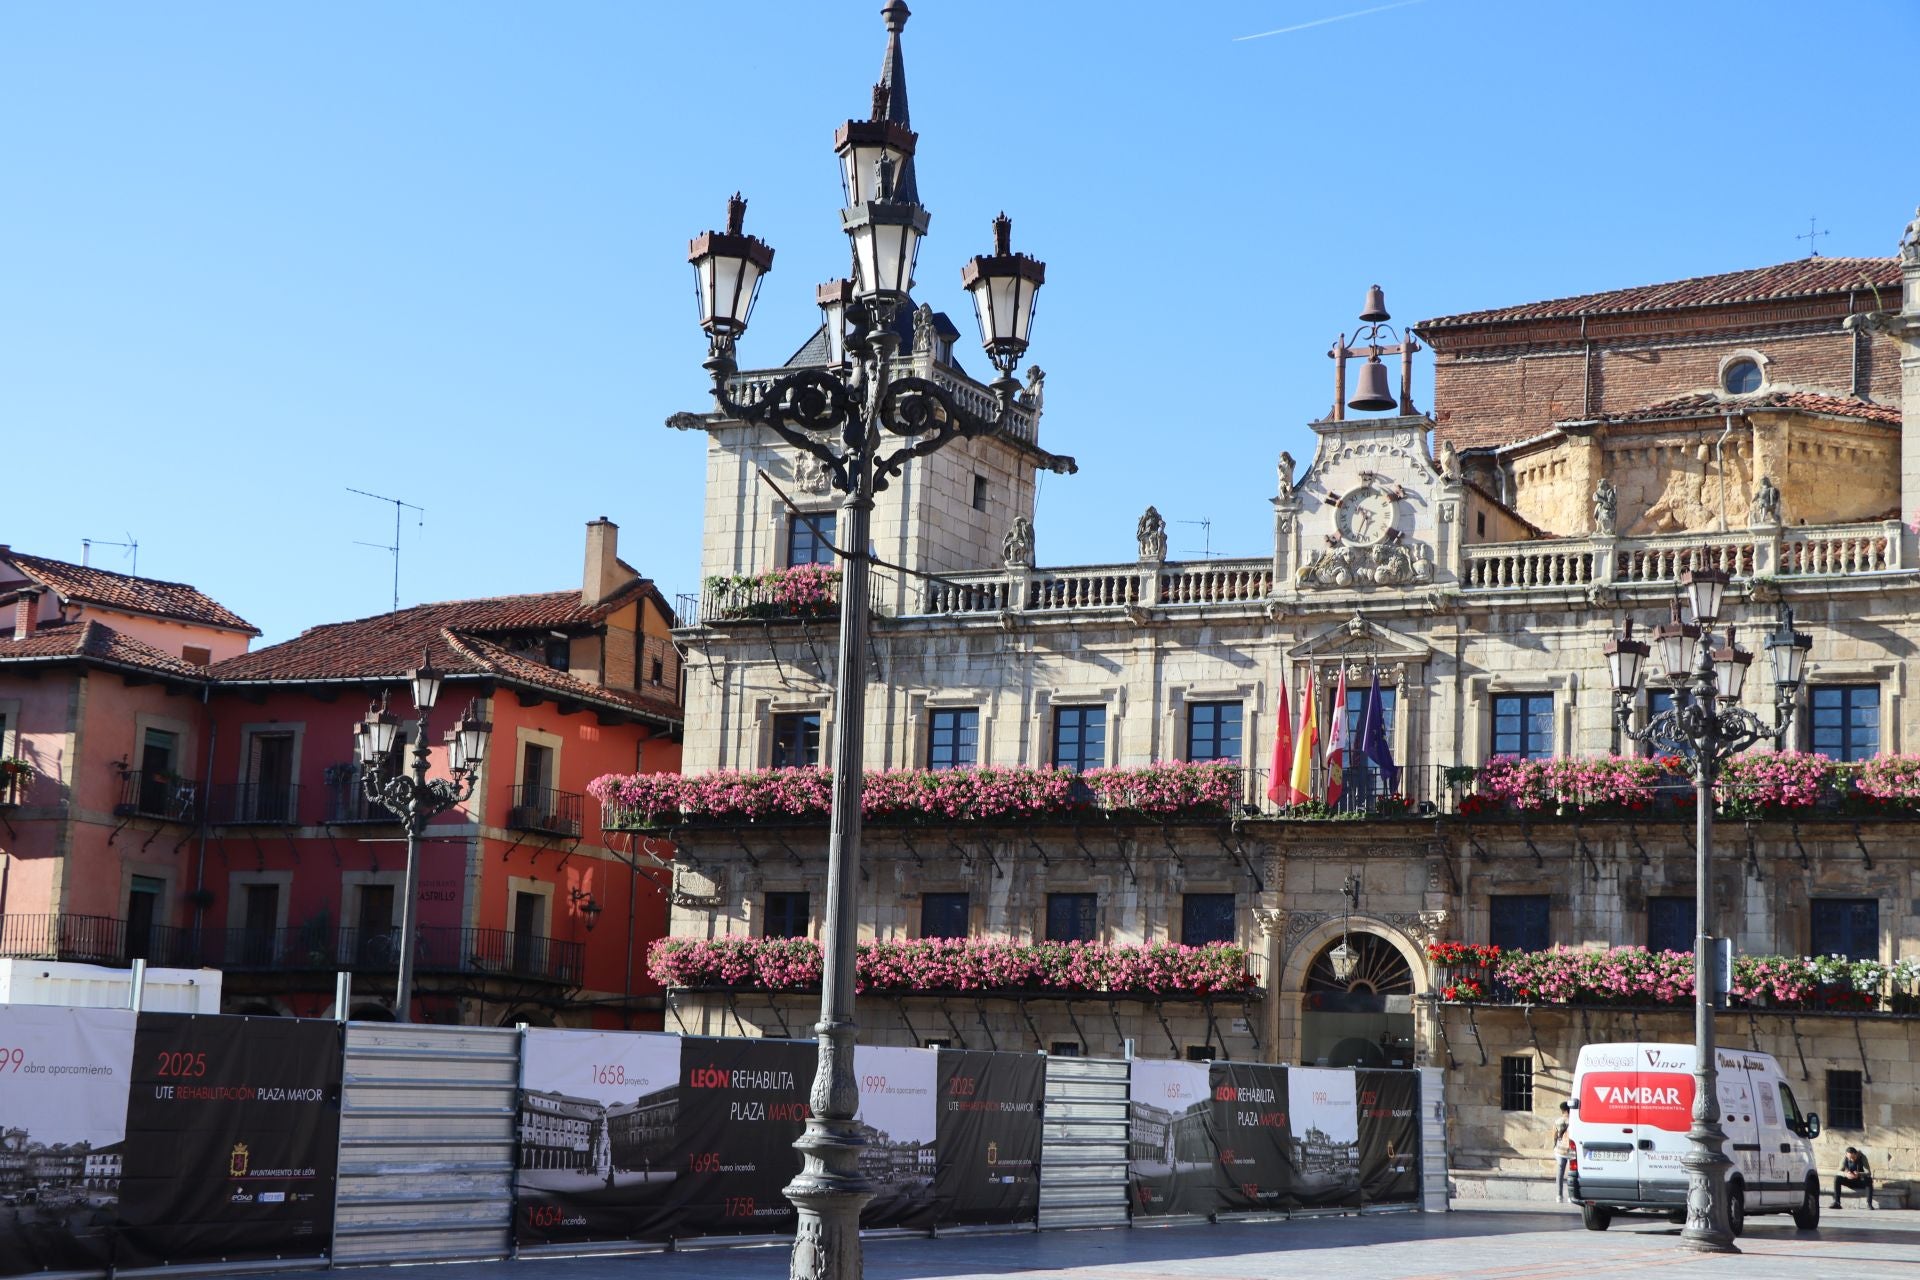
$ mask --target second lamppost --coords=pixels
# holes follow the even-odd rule
[[[862,1274],[859,1216],[875,1189],[860,1169],[861,1137],[854,1060],[855,959],[869,585],[869,531],[874,499],[913,457],[931,454],[954,440],[998,433],[1015,411],[1014,366],[1025,351],[1044,264],[1010,248],[1010,222],[1003,213],[994,223],[994,252],[968,262],[961,281],[973,298],[986,352],[1001,375],[991,386],[997,411],[992,419],[971,412],[934,379],[896,368],[897,318],[908,297],[918,245],[929,223],[927,211],[895,182],[910,164],[915,136],[902,126],[876,120],[847,123],[838,140],[849,199],[841,224],[851,243],[855,278],[820,287],[831,357],[828,366],[785,375],[744,401],[734,396],[735,342],[744,333],[760,279],[772,268],[773,249],[743,231],[745,203],[737,194],[729,203],[726,230],[702,234],[690,244],[716,407],[728,419],[765,428],[825,465],[842,500],[834,550],[844,565],[833,711],[833,782],[818,1059],[806,1131],[796,1143],[804,1168],[785,1189],[799,1216],[790,1274],[812,1280],[849,1280]]]
[[[1728,626],[1723,643],[1716,648],[1712,631],[1719,621],[1729,576],[1718,569],[1697,569],[1681,575],[1696,622],[1682,622],[1676,602],[1669,622],[1653,632],[1675,704],[1636,730],[1634,705],[1650,645],[1632,637],[1632,621],[1604,646],[1615,694],[1615,710],[1625,736],[1683,761],[1693,776],[1696,805],[1695,1087],[1688,1152],[1680,1159],[1689,1179],[1682,1244],[1701,1251],[1733,1252],[1745,1209],[1729,1192],[1725,1133],[1720,1126],[1717,1085],[1713,913],[1711,866],[1715,785],[1723,762],[1763,740],[1781,741],[1787,731],[1811,638],[1794,630],[1792,612],[1784,609],[1766,644],[1773,667],[1776,718],[1770,724],[1739,704],[1752,654],[1738,647]]]

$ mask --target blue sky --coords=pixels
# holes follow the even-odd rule
[[[0,542],[77,561],[82,539],[139,540],[141,573],[195,582],[282,640],[313,624],[386,609],[390,570],[391,509],[345,491],[361,487],[427,507],[403,529],[402,603],[576,585],[584,521],[604,513],[623,525],[623,555],[672,592],[696,589],[703,442],[661,426],[669,412],[706,405],[685,247],[738,187],[750,198],[749,226],[779,251],[742,352],[748,364],[782,361],[816,324],[813,285],[845,270],[832,130],[866,109],[884,45],[877,0],[795,3],[78,4],[13,0],[0,20]],[[1031,356],[1049,371],[1044,442],[1081,460],[1079,476],[1045,480],[1037,526],[1043,564],[1127,558],[1136,513],[1152,501],[1169,518],[1175,556],[1212,551],[1261,555],[1270,547],[1274,457],[1305,454],[1331,396],[1326,347],[1378,281],[1397,320],[1747,267],[1804,256],[1810,214],[1827,255],[1890,254],[1920,195],[1920,175],[1889,102],[1920,29],[1911,0],[1541,3],[1536,0],[1424,0],[1354,17],[1370,0],[1266,0],[1186,6],[921,0],[905,35],[922,194],[933,216],[918,268],[921,298],[953,314],[982,368],[958,272],[1003,206],[1015,218],[1015,244],[1049,262]],[[95,547],[96,564],[125,569],[121,551]]]

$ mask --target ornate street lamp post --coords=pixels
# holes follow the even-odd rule
[[[1044,264],[1010,248],[1010,222],[1003,213],[994,223],[994,252],[968,262],[961,280],[974,299],[985,351],[1002,376],[991,385],[998,412],[990,418],[971,413],[938,383],[896,369],[898,310],[908,302],[918,244],[930,221],[912,182],[913,133],[883,111],[885,93],[876,93],[875,120],[847,122],[836,138],[848,200],[841,219],[852,249],[854,279],[820,287],[832,356],[828,367],[795,372],[770,384],[749,402],[733,398],[736,340],[744,333],[759,281],[772,267],[773,249],[743,231],[745,203],[737,194],[729,203],[726,231],[705,233],[690,243],[716,407],[728,419],[765,428],[825,465],[842,499],[835,550],[844,562],[834,702],[833,781],[818,1057],[806,1132],[796,1142],[804,1167],[785,1190],[800,1215],[789,1274],[811,1280],[849,1280],[862,1274],[859,1214],[875,1191],[859,1167],[863,1139],[854,1120],[859,1098],[853,1063],[856,929],[869,587],[869,528],[874,499],[913,457],[931,454],[957,438],[978,438],[999,432],[1012,414],[1018,385],[1011,372],[1025,351]],[[906,5],[895,0],[883,11],[895,40],[906,19]]]
[[[423,651],[421,666],[408,674],[419,719],[410,766],[404,769],[392,754],[401,723],[386,711],[385,699],[369,708],[367,719],[356,726],[354,737],[365,797],[399,817],[406,831],[406,855],[394,1020],[409,1022],[416,948],[419,845],[430,819],[470,798],[487,751],[492,725],[480,718],[477,702],[471,703],[445,737],[449,755],[451,777],[429,779],[428,723],[444,680]]]
[[[1719,1123],[1715,1029],[1711,858],[1715,785],[1722,763],[1764,739],[1784,740],[1812,638],[1794,630],[1792,611],[1785,608],[1766,642],[1774,675],[1775,717],[1771,725],[1738,704],[1752,654],[1738,647],[1729,626],[1718,648],[1712,639],[1729,579],[1722,570],[1698,569],[1682,575],[1696,623],[1682,623],[1676,601],[1670,621],[1653,633],[1676,705],[1652,718],[1643,730],[1633,729],[1634,701],[1650,646],[1632,637],[1632,621],[1603,647],[1610,666],[1617,716],[1626,737],[1683,759],[1692,773],[1696,795],[1695,1091],[1688,1151],[1680,1160],[1688,1175],[1687,1216],[1681,1239],[1686,1247],[1709,1252],[1738,1252],[1726,1178],[1732,1162],[1723,1150],[1726,1136]]]

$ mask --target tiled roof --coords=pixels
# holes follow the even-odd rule
[[[162,581],[116,573],[102,569],[4,550],[0,552],[0,560],[8,561],[31,580],[55,592],[64,600],[240,631],[253,635],[261,634],[257,628],[189,584]]]
[[[206,679],[206,669],[182,661],[98,621],[46,623],[23,639],[15,639],[11,630],[0,631],[0,662],[80,660],[123,669],[134,669],[200,681]]]
[[[1870,403],[1860,399],[1809,392],[1781,391],[1754,396],[1725,397],[1709,392],[1678,397],[1638,409],[1603,415],[1601,420],[1608,422],[1648,421],[1713,416],[1728,412],[1746,412],[1756,410],[1794,411],[1857,419],[1898,426],[1902,420],[1900,407]]]
[[[626,709],[672,720],[680,720],[682,711],[669,695],[654,696],[640,691],[593,685],[477,637],[454,635],[453,641],[499,678],[510,683],[527,686],[565,698],[610,703]]]
[[[1415,327],[1420,332],[1533,320],[1715,306],[1836,294],[1875,288],[1886,291],[1884,301],[1873,309],[1897,305],[1902,273],[1896,258],[1844,258],[1816,257],[1766,267],[1452,315],[1421,321]]]

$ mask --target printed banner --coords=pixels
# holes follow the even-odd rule
[[[1352,1069],[1291,1068],[1287,1081],[1293,1172],[1293,1205],[1300,1207],[1359,1206],[1360,1199],[1359,1124],[1355,1074]]]
[[[804,1130],[817,1052],[816,1043],[779,1040],[685,1037],[682,1046],[677,1148],[685,1175],[675,1181],[673,1235],[790,1233],[796,1225],[796,1212],[781,1191],[800,1170],[800,1156],[791,1146]]]
[[[861,1156],[862,1170],[876,1185],[876,1195],[862,1213],[862,1227],[928,1229],[935,1225],[935,1192],[938,1061],[937,1050],[856,1045],[855,1066],[859,1078],[860,1104],[857,1116],[868,1144]]]
[[[111,1259],[112,1226],[116,1221],[135,1034],[135,1016],[131,1011],[47,1006],[0,1005],[0,1276],[45,1270],[104,1269]]]
[[[1415,1204],[1418,1199],[1418,1077],[1410,1071],[1363,1070],[1356,1073],[1360,1115],[1359,1174],[1363,1204]]]
[[[524,1036],[515,1177],[521,1241],[543,1243],[666,1237],[671,1232],[667,1209],[685,1163],[676,1140],[681,1091],[681,1038],[659,1034],[528,1029]]]
[[[1045,1058],[1036,1055],[940,1049],[938,1065],[937,1167],[934,1185],[939,1225],[1029,1223],[1037,1218],[1042,1137],[1041,1109],[1045,1086]]]
[[[1129,1168],[1134,1215],[1212,1214],[1220,1208],[1217,1149],[1212,1130],[1213,1112],[1208,1064],[1203,1062],[1135,1060],[1129,1066],[1130,1132]]]
[[[138,1017],[122,1176],[119,1264],[141,1266],[255,1258],[323,1256],[330,1250],[336,1187],[343,1029],[333,1022],[273,1018],[147,1013]]]
[[[1294,1151],[1288,1124],[1289,1068],[1259,1064],[1213,1062],[1209,1070],[1213,1108],[1213,1129],[1218,1145],[1221,1208],[1230,1211],[1270,1211],[1294,1206]]]

